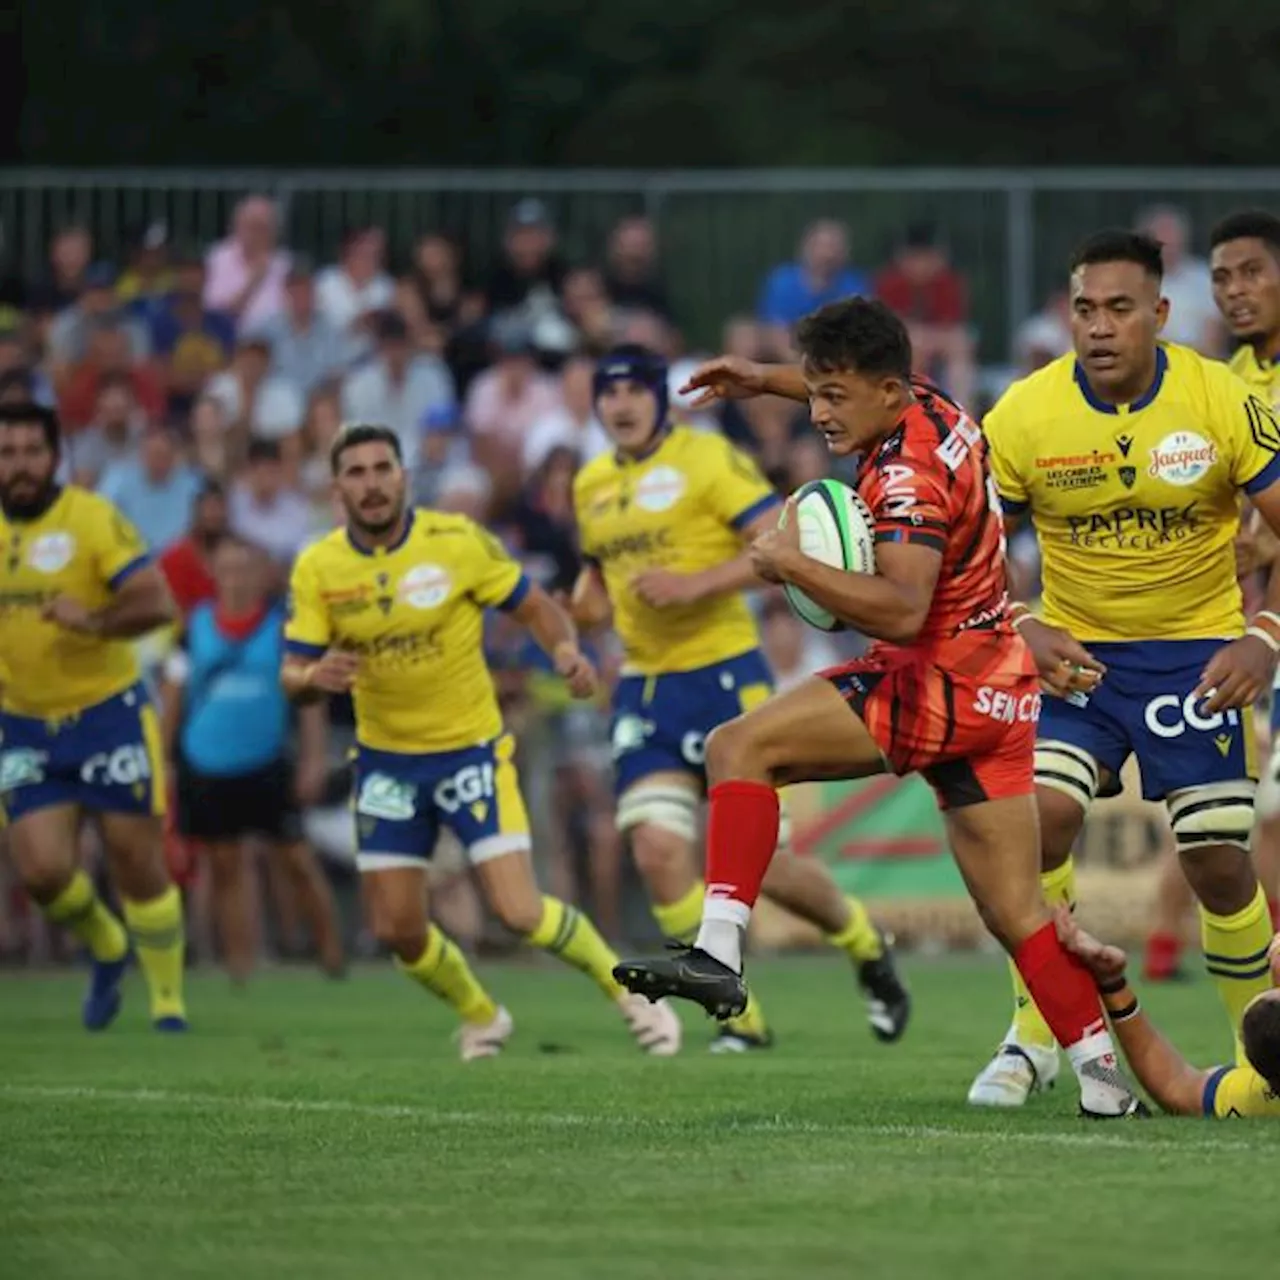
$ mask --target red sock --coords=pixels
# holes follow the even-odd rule
[[[1066,1048],[1105,1028],[1105,1019],[1093,979],[1083,965],[1066,951],[1059,940],[1053,923],[1049,922],[1022,943],[1014,954],[1014,961],[1036,1004],[1060,1044]]]
[[[1168,981],[1177,971],[1182,949],[1182,942],[1178,935],[1159,931],[1151,933],[1147,941],[1144,962],[1144,977],[1151,981]]]
[[[712,786],[709,792],[709,811],[707,831],[706,878],[708,897],[729,898],[753,908],[777,844],[780,815],[778,795],[772,786],[751,781],[731,780]]]

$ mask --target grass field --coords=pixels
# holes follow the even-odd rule
[[[887,1049],[870,1040],[848,971],[832,959],[760,962],[752,972],[781,1037],[773,1052],[726,1060],[703,1053],[708,1024],[686,1016],[686,1053],[672,1061],[644,1060],[586,980],[554,968],[490,968],[489,981],[517,1018],[517,1036],[504,1059],[464,1067],[454,1058],[446,1013],[381,966],[334,986],[301,971],[265,976],[245,995],[210,974],[194,978],[190,997],[196,1028],[187,1038],[163,1039],[147,1030],[136,977],[117,1027],[91,1038],[75,1026],[80,981],[61,977],[0,980],[0,1276],[33,1280],[133,1280],[134,1276],[401,1280],[763,1277],[1160,1277],[1266,1273],[1275,1262],[1270,1183],[1280,1158],[1280,1127],[1187,1120],[1095,1126],[1075,1118],[1070,1084],[1018,1115],[975,1114],[963,1105],[964,1090],[1002,1024],[1006,995],[1002,967],[990,961],[912,963],[918,1015],[904,1043]],[[1183,1048],[1205,1066],[1222,1057],[1225,1037],[1210,985],[1154,990],[1147,1005]]]

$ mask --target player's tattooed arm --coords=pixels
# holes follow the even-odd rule
[[[157,566],[147,565],[133,572],[119,587],[110,603],[102,609],[91,610],[77,600],[64,595],[56,597],[45,606],[42,616],[67,630],[112,639],[133,639],[176,621],[176,608],[166,581]]]
[[[1134,1074],[1147,1093],[1166,1112],[1179,1115],[1201,1115],[1206,1084],[1211,1073],[1194,1067],[1167,1041],[1142,1010],[1125,976],[1127,957],[1120,948],[1102,943],[1081,928],[1068,908],[1060,907],[1056,913],[1057,930],[1065,948],[1085,965],[1095,979],[1114,1034]]]

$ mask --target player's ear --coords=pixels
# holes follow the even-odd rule
[[[1157,334],[1163,331],[1167,322],[1170,310],[1170,303],[1168,298],[1162,295],[1158,299],[1156,307]]]

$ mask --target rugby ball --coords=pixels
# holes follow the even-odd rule
[[[853,572],[875,574],[874,543],[874,518],[869,508],[853,488],[838,480],[825,479],[808,482],[798,490],[793,508],[799,529],[800,547],[804,554],[828,566]],[[791,609],[802,621],[819,630],[833,632],[844,630],[844,624],[793,585],[786,583],[783,590]]]

